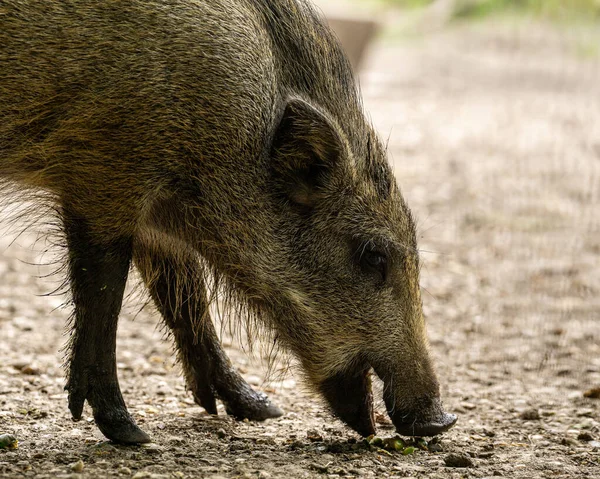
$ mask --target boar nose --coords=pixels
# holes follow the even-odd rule
[[[396,410],[387,401],[388,411],[398,433],[407,436],[434,436],[450,429],[457,421],[457,416],[444,411],[439,397],[429,398],[425,397],[413,402],[413,409],[408,411]]]
[[[407,423],[399,422],[395,424],[397,432],[402,435],[409,436],[434,436],[446,431],[452,427],[457,421],[457,415],[446,413],[444,412],[440,417],[434,420],[422,423],[417,422]]]

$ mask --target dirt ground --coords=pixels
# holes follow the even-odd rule
[[[297,373],[265,375],[266,367],[226,338],[231,357],[250,383],[265,391],[286,412],[283,417],[263,423],[236,422],[226,416],[210,417],[191,400],[174,359],[171,342],[164,338],[157,313],[134,298],[125,306],[120,325],[118,351],[120,382],[131,413],[156,442],[145,447],[125,447],[104,442],[86,406],[84,421],[72,422],[67,408],[61,350],[68,310],[60,308],[63,298],[49,295],[57,280],[39,276],[51,268],[34,266],[48,261],[42,242],[33,247],[33,235],[7,232],[0,240],[0,431],[13,434],[20,442],[17,450],[0,450],[0,477],[121,477],[150,478],[205,477],[415,477],[600,478],[600,399],[584,398],[584,392],[600,385],[600,61],[592,50],[600,34],[544,27],[536,23],[506,22],[451,26],[445,30],[407,38],[390,32],[374,47],[361,78],[366,107],[384,139],[389,135],[389,151],[406,198],[418,217],[423,261],[422,285],[430,338],[447,409],[460,415],[456,427],[442,436],[435,452],[419,450],[408,456],[364,446],[356,435],[328,414],[319,399],[304,389]],[[446,466],[449,453],[466,454],[472,464],[464,469]],[[393,428],[382,418],[378,435],[393,436]]]

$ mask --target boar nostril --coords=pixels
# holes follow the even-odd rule
[[[414,422],[396,424],[396,429],[399,434],[409,436],[434,436],[450,429],[457,421],[457,416],[453,414],[443,413],[442,417],[438,418],[435,420],[424,423]]]

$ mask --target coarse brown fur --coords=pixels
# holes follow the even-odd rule
[[[369,367],[373,367],[386,383],[386,404],[397,425],[452,422],[441,411],[437,381],[428,357],[418,280],[418,259],[414,222],[389,169],[384,149],[365,117],[350,66],[334,35],[305,0],[109,0],[97,3],[78,0],[0,0],[0,179],[21,197],[40,192],[58,211],[69,252],[68,267],[75,310],[68,385],[71,411],[77,418],[86,399],[91,404],[99,427],[110,438],[130,443],[147,440],[128,415],[116,381],[113,340],[127,271],[132,260],[175,338],[188,384],[199,404],[216,413],[215,398],[224,399],[232,415],[262,419],[281,414],[266,398],[247,387],[219,348],[208,310],[214,291],[223,291],[230,304],[275,332],[277,339],[299,358],[310,384],[322,392],[336,413],[361,433],[371,433]],[[364,251],[385,259],[386,267],[364,265]],[[104,381],[104,393],[94,389],[93,382]],[[93,343],[99,336],[106,345]]]

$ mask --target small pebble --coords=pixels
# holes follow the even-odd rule
[[[376,423],[386,425],[392,425],[391,421],[388,416],[383,414],[379,412],[375,412],[375,419]]]
[[[151,443],[146,444],[142,445],[142,449],[148,454],[161,454],[163,451],[161,447],[157,444]]]
[[[171,475],[156,473],[154,473],[147,471],[142,470],[137,472],[133,475],[133,479],[167,479],[172,476]]]
[[[132,474],[132,472],[130,468],[123,466],[118,469],[118,473],[121,475],[126,475],[128,476]]]
[[[20,370],[21,373],[27,375],[39,375],[40,373],[39,369],[33,367],[29,365],[27,365]]]
[[[428,450],[431,452],[442,452],[443,450],[442,444],[438,442],[434,442],[436,443],[429,443],[428,446]]]
[[[579,444],[575,439],[568,437],[566,437],[561,440],[561,444],[567,446],[578,446]]]
[[[527,421],[532,420],[540,420],[540,415],[538,410],[534,408],[525,410],[518,416],[522,419]]]
[[[578,434],[577,439],[581,441],[588,442],[593,441],[594,437],[588,432],[587,431],[583,431]]]
[[[92,449],[95,455],[100,456],[108,456],[117,453],[117,448],[105,442],[101,442],[103,443],[96,444],[92,446]]]
[[[328,472],[328,465],[323,465],[316,463],[314,463],[310,465],[310,467],[320,473],[324,474]]]
[[[227,433],[223,428],[219,428],[216,433],[219,438],[222,439],[226,438],[227,437]]]
[[[267,479],[271,478],[271,474],[266,471],[262,470],[261,469],[258,474],[259,479]]]
[[[80,459],[76,462],[69,465],[71,466],[69,466],[71,470],[72,471],[76,473],[80,473],[82,472],[84,468],[84,464],[82,460]]]
[[[583,393],[584,397],[594,399],[600,399],[600,387],[596,388],[593,388]]]
[[[464,454],[455,453],[451,453],[446,456],[444,460],[446,466],[451,467],[459,468],[463,468],[472,467],[473,463],[471,459],[466,455]]]

